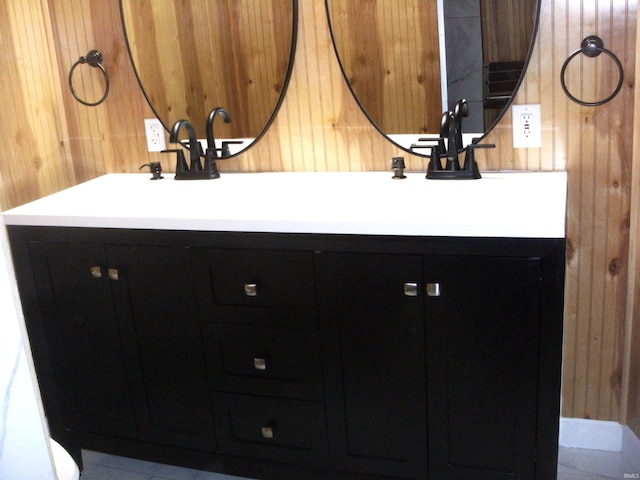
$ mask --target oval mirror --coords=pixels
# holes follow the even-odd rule
[[[242,152],[262,136],[272,121],[282,101],[291,74],[296,40],[298,11],[297,0],[120,0],[121,15],[128,50],[139,83],[152,109],[168,132],[177,120],[186,119],[194,125],[200,138],[204,137],[206,120],[210,111],[217,107],[224,107],[231,116],[231,123],[217,122],[215,126],[216,139],[235,141],[229,147],[231,156]]]
[[[540,8],[538,0],[521,0],[509,2],[498,0],[326,0],[325,4],[335,50],[345,78],[360,107],[378,129],[399,147],[416,154],[428,154],[431,143],[423,139],[439,136],[442,112],[454,109],[457,100],[466,99],[470,115],[462,121],[466,144],[472,139],[484,136],[504,113],[519,85],[532,49]]]

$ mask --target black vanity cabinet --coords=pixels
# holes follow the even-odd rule
[[[100,236],[81,231],[28,229],[22,242],[20,232],[13,236],[18,278],[28,282],[31,277],[37,290],[37,300],[26,302],[25,315],[31,341],[36,343],[33,349],[53,435],[81,444],[93,435],[117,437],[173,446],[215,451],[212,417],[206,395],[206,378],[188,249],[179,247],[119,245],[100,241]]]
[[[565,240],[535,239],[262,233],[37,227],[8,226],[30,341],[50,427],[73,446],[266,480],[313,478],[324,480],[426,479],[433,480],[551,480],[556,476],[561,364]]]

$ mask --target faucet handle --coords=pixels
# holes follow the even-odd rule
[[[442,169],[441,157],[444,155],[441,153],[439,145],[435,145],[431,147],[430,159],[427,170],[427,178],[430,178],[429,174],[430,172],[441,171]]]
[[[481,178],[480,175],[477,163],[475,159],[475,149],[480,148],[495,148],[495,144],[472,144],[474,143],[468,145],[466,149],[465,160],[463,170],[468,171],[472,171],[475,178]]]
[[[412,151],[416,148],[432,148],[433,142],[437,142],[438,151],[442,155],[446,153],[445,137],[439,136],[431,136],[429,137],[422,137],[418,138],[418,142],[429,142],[430,144],[428,145],[412,144],[410,148]]]
[[[245,143],[242,141],[223,141],[222,144],[221,153],[221,157],[227,157],[231,156],[231,151],[230,153],[229,145],[234,144],[240,144]]]

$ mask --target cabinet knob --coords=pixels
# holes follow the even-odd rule
[[[439,297],[441,294],[440,284],[438,283],[427,283],[426,286],[426,292],[428,296],[433,297]]]
[[[108,271],[108,276],[110,280],[114,280],[115,281],[119,280],[119,273],[118,269],[113,268],[109,268]]]
[[[244,285],[244,287],[245,295],[248,296],[253,297],[257,296],[257,284],[253,283],[248,283]]]
[[[263,371],[267,369],[266,360],[265,358],[254,357],[254,368],[257,370],[261,370]]]
[[[404,295],[407,296],[414,297],[418,295],[418,287],[417,283],[411,282],[406,282],[408,283],[404,283]]]
[[[275,425],[271,424],[269,424],[269,425],[261,427],[261,433],[263,438],[268,439],[273,439],[275,435]]]
[[[102,270],[100,266],[92,266],[90,269],[91,274],[92,278],[101,278],[102,276]]]

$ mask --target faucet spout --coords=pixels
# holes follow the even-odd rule
[[[456,118],[453,112],[449,111],[443,115],[447,117],[443,119],[442,124],[443,128],[446,124],[447,137],[448,139],[447,152],[447,161],[445,169],[448,170],[460,170],[460,166],[458,158],[458,134]]]
[[[467,102],[464,98],[457,101],[454,107],[453,111],[456,124],[457,136],[457,145],[458,149],[464,149],[463,138],[463,132],[462,119],[469,116],[469,107]]]
[[[202,166],[200,160],[200,147],[195,129],[192,123],[184,119],[176,122],[173,126],[170,133],[170,143],[179,143],[179,134],[182,128],[186,129],[188,134],[189,142],[190,162],[189,171],[193,172],[202,171]]]
[[[213,126],[216,115],[221,115],[225,123],[231,123],[231,117],[228,111],[221,107],[217,107],[211,110],[207,118],[206,124],[207,146],[207,155],[213,158],[218,158],[217,149],[215,142],[214,131]]]

